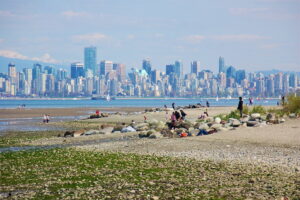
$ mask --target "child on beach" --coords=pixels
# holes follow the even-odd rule
[[[45,113],[43,116],[43,123],[46,123],[47,119],[47,117]]]
[[[49,123],[50,121],[50,117],[47,113],[46,118],[46,123]]]

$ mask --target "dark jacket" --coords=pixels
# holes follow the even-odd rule
[[[243,110],[243,102],[244,101],[240,100],[237,108],[239,110]]]

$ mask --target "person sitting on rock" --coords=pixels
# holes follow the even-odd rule
[[[176,121],[179,121],[181,117],[180,113],[177,111],[175,111]]]
[[[187,114],[182,110],[180,110],[181,116],[181,120],[185,120],[185,118]]]

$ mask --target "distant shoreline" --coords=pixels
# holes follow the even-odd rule
[[[116,100],[140,100],[138,99],[145,100],[170,100],[189,99],[216,99],[216,97],[194,97],[190,98],[184,97],[123,97],[125,98],[116,97]],[[75,98],[77,97],[71,98],[72,97],[68,98],[38,98],[34,97],[30,98],[16,97],[2,97],[1,96],[0,101],[3,100],[75,100],[73,101],[80,100],[91,100],[91,98],[87,97],[81,97]],[[258,98],[261,100],[279,100],[279,98]],[[229,100],[228,98],[224,97],[218,97],[219,100]],[[239,99],[236,97],[232,98],[230,99]],[[245,99],[247,99],[246,97]],[[255,98],[254,100],[256,100]]]

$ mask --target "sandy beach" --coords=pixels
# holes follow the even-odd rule
[[[87,115],[91,113],[95,113],[96,110],[99,110],[103,112],[135,112],[144,110],[144,108],[116,108],[112,107],[98,108],[91,108],[87,107],[85,108],[45,108],[17,109],[19,108],[11,109],[0,109],[0,119],[19,118],[23,118],[42,117],[44,113],[45,114],[49,114],[51,116],[76,116]]]

